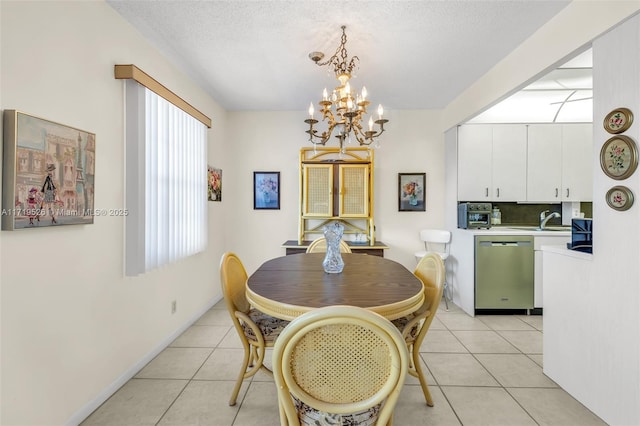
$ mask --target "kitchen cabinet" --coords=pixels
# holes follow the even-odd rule
[[[563,132],[562,145],[562,193],[563,197],[562,201],[592,201],[593,195],[593,136],[591,123],[586,123],[582,124],[570,124],[562,125]]]
[[[592,127],[591,123],[581,123],[579,124],[542,124],[528,125],[527,168],[527,201],[533,202],[592,201],[593,161]]]
[[[543,246],[553,246],[558,245],[566,248],[566,243],[571,241],[571,235],[553,236],[546,235],[544,236],[535,236],[534,239],[534,308],[543,308],[543,253],[540,248]]]
[[[306,239],[313,239],[319,236],[310,234],[322,234],[322,227],[330,221],[339,220],[345,225],[345,234],[365,234],[370,245],[375,244],[373,221],[373,151],[363,147],[348,148],[342,153],[336,148],[316,148],[301,148],[300,161],[300,215],[298,239],[299,244]]]
[[[491,201],[508,202],[523,201],[526,197],[527,138],[525,125],[498,125],[474,124],[460,126],[458,134],[458,201]]]

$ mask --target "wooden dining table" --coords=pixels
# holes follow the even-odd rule
[[[325,253],[305,253],[279,257],[266,261],[248,278],[246,294],[248,300],[256,308],[272,316],[290,321],[304,313],[317,308],[334,305],[349,305],[361,307],[380,314],[391,320],[410,314],[419,308],[424,300],[423,282],[402,265],[389,259],[371,255],[347,253],[342,254],[345,265],[341,273],[333,274],[324,272],[322,264]]]

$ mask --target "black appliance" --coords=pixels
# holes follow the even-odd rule
[[[572,235],[571,242],[566,244],[569,249],[588,253],[592,253],[592,219],[588,218],[574,218],[571,225]]]
[[[492,208],[491,203],[477,203],[467,202],[458,204],[458,228],[465,229],[480,229],[484,228],[488,229],[492,226],[490,221]]]

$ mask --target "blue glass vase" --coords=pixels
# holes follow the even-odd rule
[[[334,222],[323,227],[323,231],[326,241],[327,249],[325,257],[323,261],[323,268],[326,273],[341,273],[344,267],[344,262],[341,256],[340,245],[341,240],[344,230],[344,226],[339,222]]]

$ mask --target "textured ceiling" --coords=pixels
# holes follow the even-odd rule
[[[324,87],[333,88],[338,83],[326,67],[318,67],[307,57],[311,51],[322,51],[329,57],[339,45],[342,25],[346,25],[348,55],[360,57],[360,67],[352,81],[355,88],[366,86],[372,103],[382,103],[386,109],[421,109],[442,108],[567,5],[569,1],[518,0],[416,1],[312,1],[238,0],[216,1],[155,1],[107,0],[110,5],[198,83],[227,110],[307,110],[310,101],[317,102]]]

